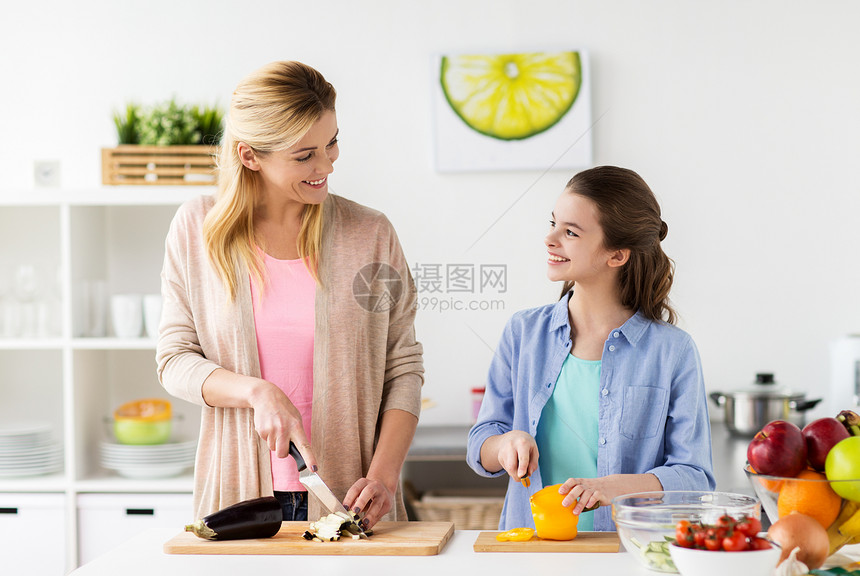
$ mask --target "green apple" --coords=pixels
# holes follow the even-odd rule
[[[825,462],[825,472],[827,479],[831,481],[833,490],[842,497],[860,503],[860,436],[853,436],[840,441],[829,450]],[[855,480],[850,482],[833,482],[839,480]]]

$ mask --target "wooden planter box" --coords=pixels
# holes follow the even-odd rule
[[[114,148],[102,148],[102,184],[107,185],[214,185],[216,180],[216,158],[219,147],[202,145],[190,146],[154,146],[120,145]]]

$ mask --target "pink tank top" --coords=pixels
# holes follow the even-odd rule
[[[310,439],[313,387],[313,359],[315,319],[314,309],[316,283],[302,260],[278,260],[264,253],[268,283],[262,292],[251,274],[251,288],[256,334],[262,378],[275,384],[285,393],[301,414],[304,429]],[[299,482],[295,461],[292,457],[280,458],[271,453],[274,491],[306,491],[305,487]]]

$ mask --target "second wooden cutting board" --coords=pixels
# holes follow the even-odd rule
[[[481,532],[475,542],[473,548],[475,552],[549,552],[614,553],[620,550],[620,541],[616,532],[580,532],[574,540],[565,541],[542,540],[536,537],[531,540],[523,542],[501,542],[495,539],[499,531],[493,532]]]

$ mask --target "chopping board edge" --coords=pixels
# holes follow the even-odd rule
[[[523,542],[498,542],[495,537],[500,531],[487,531],[479,534],[473,545],[473,552],[510,553],[617,553],[621,551],[621,543],[616,532],[581,532],[578,537],[570,541],[564,541],[542,540],[536,537],[529,541]]]

